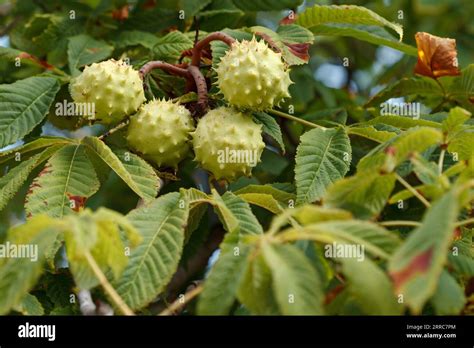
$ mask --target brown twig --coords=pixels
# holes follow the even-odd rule
[[[188,70],[165,62],[159,61],[150,61],[141,67],[139,71],[140,77],[143,79],[151,70],[156,69],[161,69],[170,73],[187,78],[189,78],[189,74]]]
[[[201,57],[201,51],[212,41],[218,40],[223,42],[230,46],[237,40],[228,35],[222,32],[213,32],[203,39],[197,42],[193,48],[193,53],[191,65],[198,67],[200,63]]]
[[[199,284],[199,285],[193,288],[185,293],[183,298],[179,298],[176,300],[169,306],[158,315],[162,316],[167,316],[172,315],[176,313],[181,309],[188,303],[203,291],[203,284]]]
[[[195,83],[198,96],[198,105],[201,110],[200,109],[201,112],[207,109],[208,101],[208,97],[207,93],[208,91],[206,81],[203,75],[199,69],[198,67],[192,65],[188,67],[189,74],[190,73],[193,78]]]

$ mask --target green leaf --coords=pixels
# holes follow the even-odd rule
[[[122,162],[113,152],[106,144],[99,139],[95,137],[86,137],[82,139],[82,143],[87,147],[90,153],[97,156],[113,170],[134,192],[146,201],[153,199],[155,197],[149,195],[150,190],[147,189],[145,193],[144,191],[143,193],[141,183],[136,182],[131,172],[129,172]],[[132,171],[135,172],[135,169]]]
[[[88,260],[87,252],[89,253],[105,275],[106,273],[110,279],[117,279],[129,261],[125,252],[124,237],[126,236],[131,247],[136,246],[141,239],[138,233],[127,219],[118,213],[104,208],[100,208],[94,213],[87,209],[78,215],[68,216],[65,221],[66,226],[65,237],[65,243],[70,269],[75,281],[77,287],[82,290],[87,290],[96,286],[100,283]],[[125,230],[125,234],[121,235],[120,226]]]
[[[94,169],[87,156],[84,147],[80,145],[67,145],[62,148],[53,155],[48,161],[43,170],[33,182],[30,189],[25,206],[26,211],[28,215],[35,215],[43,213],[53,217],[62,217],[75,211],[84,205],[86,199],[93,195],[99,189],[99,182],[95,174]]]
[[[54,242],[57,236],[57,231],[55,227],[55,222],[49,217],[43,215],[34,218],[30,220],[25,224],[12,228],[8,233],[7,242],[1,246],[4,253],[10,253],[13,247],[28,246],[30,255],[23,255],[28,257],[9,257],[5,256],[0,259],[0,314],[4,315],[17,306],[35,284],[38,280],[43,271],[43,261],[48,250]]]
[[[360,245],[364,246],[365,250],[374,255],[385,259],[389,258],[389,255],[400,245],[400,241],[396,235],[389,231],[373,223],[367,221],[353,220],[335,220],[311,224],[299,229],[290,229],[284,232],[282,238],[292,240],[313,240],[317,242],[325,244],[330,243],[336,243]]]
[[[135,46],[140,45],[150,50],[152,50],[158,41],[158,37],[156,35],[143,31],[133,30],[128,31],[124,31],[119,34],[117,38],[114,42],[114,46],[117,48],[123,48],[131,46]]]
[[[364,7],[350,5],[336,6],[337,5],[327,6],[316,5],[306,9],[303,13],[299,14],[296,23],[303,26],[303,27],[310,28],[316,25],[331,23],[356,24],[367,25],[371,25],[390,28],[398,34],[401,40],[403,36],[403,28],[398,24],[392,23],[370,10]]]
[[[415,314],[420,313],[424,305],[436,291],[443,268],[447,260],[448,249],[453,237],[454,226],[458,213],[457,195],[451,190],[432,205],[424,216],[421,226],[412,231],[407,239],[397,251],[393,254],[388,266],[391,277],[394,281],[396,293],[404,295],[404,301]]]
[[[455,256],[451,254],[448,255],[449,262],[450,264],[453,268],[458,274],[465,275],[470,277],[474,277],[474,259],[470,256],[460,254]]]
[[[460,102],[464,106],[468,106],[468,107],[472,105],[472,99],[474,96],[474,64],[470,64],[470,65],[461,71],[461,75],[453,79],[446,89],[448,96]]]
[[[420,127],[424,127],[441,128],[441,124],[436,122],[422,119],[416,119],[403,116],[389,115],[385,116],[379,116],[372,119],[365,123],[367,125],[376,125],[380,124],[385,125],[396,127],[402,129],[407,129],[420,126]]]
[[[285,148],[280,127],[274,118],[267,114],[263,112],[258,112],[253,114],[253,118],[256,123],[262,124],[263,128],[262,131],[267,134],[275,140],[278,144],[284,155],[285,152]]]
[[[302,204],[319,200],[324,194],[328,186],[337,180],[343,178],[349,169],[351,158],[351,148],[348,136],[342,128],[336,129],[314,129],[307,132],[301,137],[301,142],[297,149],[295,172],[295,178],[297,189],[297,203]]]
[[[351,135],[357,135],[374,141],[380,143],[384,143],[392,138],[397,135],[396,133],[387,131],[378,130],[372,126],[368,126],[366,127],[351,127],[347,128],[348,134]]]
[[[117,149],[113,151],[117,156],[122,163],[125,168],[130,174],[132,179],[137,185],[141,192],[148,197],[156,197],[160,188],[160,180],[152,166],[147,163],[147,162],[138,156],[125,150]]]
[[[357,25],[341,23],[339,24],[335,24],[315,25],[310,28],[311,32],[316,36],[322,35],[327,36],[334,36],[351,37],[377,45],[384,45],[400,51],[411,56],[417,56],[417,49],[414,47],[401,42],[383,28],[375,26],[363,25]]]
[[[70,72],[71,72],[72,76],[76,76],[80,74],[80,68],[84,67],[93,63],[101,61],[109,57],[113,51],[114,48],[103,41],[99,41],[88,35],[82,34],[72,37],[70,37],[69,40],[67,52]]]
[[[6,206],[8,202],[15,194],[21,187],[24,184],[32,170],[38,165],[39,165],[38,161],[41,155],[38,154],[22,162],[18,165],[10,170],[7,174],[0,178],[0,211]]]
[[[264,185],[248,185],[243,188],[233,192],[237,195],[245,194],[250,193],[258,193],[271,195],[273,198],[283,205],[287,206],[294,202],[296,198],[294,194],[277,188],[271,185],[268,184]]]
[[[157,199],[148,205],[137,209],[128,214],[127,218],[140,233],[143,239],[142,243],[131,253],[129,262],[121,277],[115,284],[116,291],[132,309],[140,309],[147,305],[163,291],[176,270],[182,253],[184,238],[184,230],[188,216],[189,206],[189,201],[186,194],[170,193]]]
[[[244,11],[277,11],[287,9],[292,9],[298,7],[304,1],[300,0],[281,0],[277,1],[269,0],[233,0],[233,3],[239,8]]]
[[[42,305],[36,297],[30,294],[26,294],[21,301],[14,309],[15,311],[20,313],[23,315],[30,315],[39,316],[44,315],[44,309]]]
[[[416,127],[408,130],[394,137],[384,144],[368,154],[359,161],[357,168],[358,172],[373,171],[378,169],[385,173],[391,173],[399,165],[415,153],[421,153],[431,146],[441,143],[443,139],[443,135],[439,130],[429,127]]]
[[[451,153],[457,153],[458,160],[469,160],[474,154],[474,130],[466,130],[455,134],[457,135],[453,138],[450,142],[448,146],[448,151]]]
[[[336,182],[336,183],[329,187],[323,199],[324,205],[330,208],[338,208],[347,210],[353,213],[357,218],[364,219],[368,219],[377,216],[383,209],[387,202],[394,187],[396,179],[394,174],[381,175],[376,171],[359,173],[354,176],[345,178]]]
[[[229,312],[235,299],[239,286],[248,263],[249,246],[241,246],[237,254],[233,252],[222,253],[206,279],[203,291],[199,299],[197,310],[199,315],[227,315]]]
[[[26,144],[4,152],[0,152],[0,165],[8,161],[19,154],[21,159],[26,156],[31,155],[32,152],[56,145],[62,145],[71,144],[73,140],[69,139],[60,137],[41,137]]]
[[[352,214],[347,211],[339,209],[331,209],[324,207],[313,205],[305,205],[297,208],[293,215],[297,221],[301,223],[303,226],[319,222],[335,220],[348,220],[352,218]]]
[[[276,33],[278,34],[281,41],[287,44],[302,43],[314,43],[314,36],[310,31],[305,28],[295,24],[290,24],[288,25],[282,25],[278,27]]]
[[[193,47],[193,43],[187,36],[182,33],[178,31],[173,31],[163,37],[158,39],[153,49],[155,58],[159,59],[170,60],[177,60],[183,51],[189,49]]]
[[[431,78],[423,77],[413,77],[409,78],[403,78],[395,82],[378,93],[371,98],[365,106],[374,106],[378,107],[381,103],[391,98],[395,98],[413,95],[443,97],[443,92],[439,85]]]
[[[464,307],[466,300],[463,290],[452,275],[451,276],[447,270],[443,270],[440,277],[437,289],[431,300],[431,302],[434,308],[436,315],[459,315]]]
[[[279,313],[278,305],[272,290],[272,277],[271,272],[263,257],[262,253],[258,253],[250,260],[240,284],[237,295],[240,302],[254,314],[261,315],[278,315]]]
[[[445,133],[450,134],[454,133],[461,129],[462,124],[464,124],[471,117],[471,113],[464,109],[459,107],[456,107],[451,109],[449,113],[447,118],[442,122],[442,128]]]
[[[60,149],[64,146],[61,144],[54,145],[47,148],[41,152],[25,160],[19,165],[13,168],[4,175],[0,180],[0,206],[7,203],[7,202],[21,187],[21,186],[26,180],[33,169],[40,165]],[[31,160],[34,156],[35,160]],[[19,158],[21,158],[20,154]]]
[[[265,260],[271,271],[273,282],[273,291],[282,315],[319,315],[323,314],[323,308],[322,304],[324,295],[317,272],[303,253],[299,249],[292,245],[274,245],[264,244],[262,250]]]
[[[283,209],[279,202],[272,196],[268,194],[256,193],[244,193],[237,195],[242,199],[251,204],[259,206],[275,214],[282,213]]]
[[[209,5],[212,1],[213,0],[203,0],[199,1],[191,0],[179,0],[179,9],[184,11],[185,15],[188,19],[192,19],[192,17],[199,13],[202,9]]]
[[[0,85],[0,148],[13,143],[22,138],[33,130],[45,117],[60,87],[58,82],[55,78],[37,77],[31,77],[8,85],[4,84]]]
[[[342,265],[342,271],[348,284],[348,290],[365,313],[371,315],[400,315],[403,311],[403,305],[398,303],[393,290],[393,285],[385,273],[373,262],[368,257],[361,261],[354,258],[338,258]]]

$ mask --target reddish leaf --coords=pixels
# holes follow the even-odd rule
[[[436,78],[443,76],[450,76],[461,75],[457,65],[458,64],[456,46],[456,40],[448,38],[443,38],[432,35],[428,33],[419,32],[415,35],[418,51],[418,60],[414,72],[421,75]]]
[[[42,67],[49,70],[54,69],[54,67],[55,66],[51,65],[45,61],[41,60],[37,57],[25,52],[22,52],[17,58],[30,60],[36,64],[37,64]]]
[[[87,198],[82,196],[73,195],[68,193],[65,194],[68,196],[69,201],[73,201],[74,203],[75,204],[71,207],[73,211],[79,212],[85,205],[85,203]]]
[[[297,17],[297,15],[293,12],[291,12],[288,16],[284,17],[279,23],[281,25],[287,25],[292,24],[296,21]]]
[[[291,44],[287,43],[284,43],[288,48],[292,54],[298,57],[306,62],[308,62],[310,58],[309,51],[310,44],[308,43],[300,43],[296,44],[296,43]]]
[[[112,14],[112,18],[118,20],[122,21],[128,18],[129,16],[129,9],[128,5],[126,5],[122,7],[113,11]]]
[[[420,273],[424,273],[428,271],[432,260],[433,251],[432,247],[426,251],[414,257],[411,262],[402,269],[396,272],[389,273],[394,282],[395,289],[398,291],[411,279],[416,276]]]

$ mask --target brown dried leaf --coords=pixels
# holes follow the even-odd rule
[[[415,69],[415,73],[425,76],[436,78],[443,76],[453,76],[460,75],[458,64],[456,46],[456,40],[454,39],[438,37],[424,32],[419,32],[415,35],[418,51],[418,60]]]

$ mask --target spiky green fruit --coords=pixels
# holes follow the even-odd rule
[[[118,123],[131,113],[136,112],[145,99],[142,83],[139,73],[130,66],[121,60],[117,61],[112,59],[98,63],[95,63],[85,68],[83,72],[70,83],[70,92],[73,99],[76,103],[93,103],[95,110],[95,118],[104,124],[108,125]]]
[[[280,53],[277,53],[270,49],[264,41],[256,41],[254,37],[251,41],[234,42],[225,55],[221,60],[216,70],[218,77],[217,84],[225,98],[229,103],[237,107],[245,109],[264,110],[269,109],[280,102],[283,98],[290,97],[288,89],[292,81],[290,80],[289,73],[283,61]]]
[[[189,152],[190,148],[190,132],[194,130],[193,120],[189,111],[183,106],[171,101],[161,100],[153,100],[143,105],[135,115],[131,117],[127,135],[127,141],[131,148],[141,153],[143,157],[155,163],[159,166],[170,167],[176,168],[179,162],[184,159]]]
[[[199,162],[202,167],[212,173],[216,179],[224,179],[231,181],[243,175],[250,176],[252,168],[258,163],[265,145],[262,139],[261,130],[262,126],[254,123],[251,117],[235,110],[231,108],[221,107],[210,111],[199,120],[196,130],[192,133],[195,156],[195,160]]]

